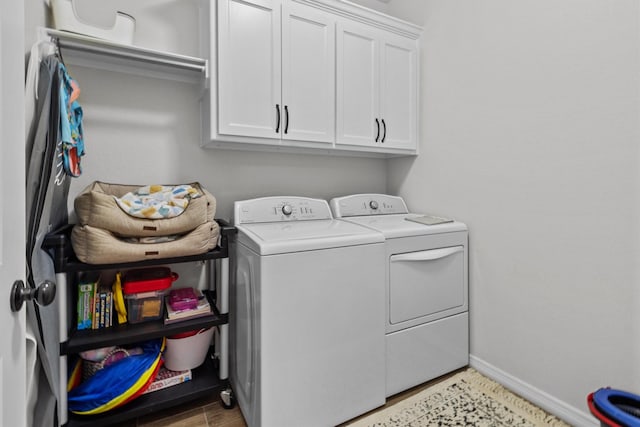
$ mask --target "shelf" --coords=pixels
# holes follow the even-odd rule
[[[102,414],[91,416],[83,416],[70,413],[66,427],[95,427],[115,425],[119,425],[128,420],[153,413],[157,411],[186,403],[195,399],[212,396],[229,387],[228,381],[218,379],[213,360],[208,357],[203,365],[193,370],[193,379],[185,383],[147,394],[142,395],[130,403],[120,408]]]
[[[74,354],[79,352],[97,348],[115,345],[125,345],[152,339],[224,324],[228,323],[228,314],[219,314],[215,310],[211,291],[205,291],[214,312],[211,316],[197,318],[165,325],[163,320],[151,321],[133,324],[124,324],[96,330],[71,330],[67,341],[60,344],[60,354]]]
[[[237,232],[234,226],[230,226],[225,220],[216,219],[220,227],[220,238],[219,245],[211,251],[203,254],[180,257],[154,259],[125,263],[93,264],[87,264],[80,261],[76,257],[71,244],[70,234],[74,224],[69,224],[60,229],[45,236],[42,247],[49,252],[53,259],[56,273],[61,273],[104,270],[115,269],[124,269],[158,265],[165,264],[171,264],[224,258],[228,258],[228,238]]]
[[[61,50],[65,62],[82,66],[164,79],[196,83],[204,83],[208,76],[208,63],[206,59],[165,52],[131,45],[122,44],[74,33],[46,28],[40,28],[41,37],[56,42]]]

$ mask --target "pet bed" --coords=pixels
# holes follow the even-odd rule
[[[112,184],[96,181],[87,187],[75,198],[74,205],[79,224],[85,226],[108,231],[118,236],[134,236],[138,237],[153,236],[163,236],[186,233],[205,223],[213,221],[215,215],[216,203],[214,196],[201,187],[199,183],[190,183],[202,196],[190,200],[186,209],[180,215],[170,218],[157,219],[137,218],[128,214],[119,206],[114,198],[120,198],[140,188],[141,186]]]
[[[174,240],[158,243],[132,243],[109,231],[87,225],[75,225],[72,231],[71,238],[74,251],[80,261],[90,264],[101,264],[131,262],[152,259],[158,259],[202,254],[214,248],[217,244],[219,233],[219,227],[216,221],[208,221]]]

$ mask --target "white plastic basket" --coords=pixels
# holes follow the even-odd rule
[[[215,328],[211,327],[206,329],[202,329],[193,335],[179,338],[175,338],[167,337],[164,358],[164,363],[166,368],[173,371],[177,371],[193,369],[199,366],[205,361],[212,339]]]
[[[125,44],[132,44],[133,42],[136,22],[134,17],[117,10],[114,23],[112,27],[104,28],[82,22],[76,11],[74,0],[50,0],[54,24],[55,29],[82,34],[115,42]]]

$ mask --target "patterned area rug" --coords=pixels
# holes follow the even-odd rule
[[[416,427],[439,426],[459,426],[490,427],[515,426],[530,427],[543,426],[564,427],[569,425],[512,393],[499,384],[485,377],[473,369],[469,368],[396,404],[351,423],[347,427]]]

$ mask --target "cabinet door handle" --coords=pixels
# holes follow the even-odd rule
[[[386,125],[384,119],[381,119],[381,120],[383,127],[383,135],[381,141],[383,143],[384,143],[386,136]]]
[[[286,105],[284,106],[285,114],[285,126],[284,133],[286,134],[288,133],[289,115],[288,110],[288,106]]]
[[[378,142],[380,133],[380,124],[378,119],[376,117],[375,121],[377,126],[377,134],[375,140],[375,142]]]
[[[276,127],[275,132],[278,133],[279,133],[280,123],[280,108],[279,104],[276,104],[276,110],[277,114],[276,121]]]

